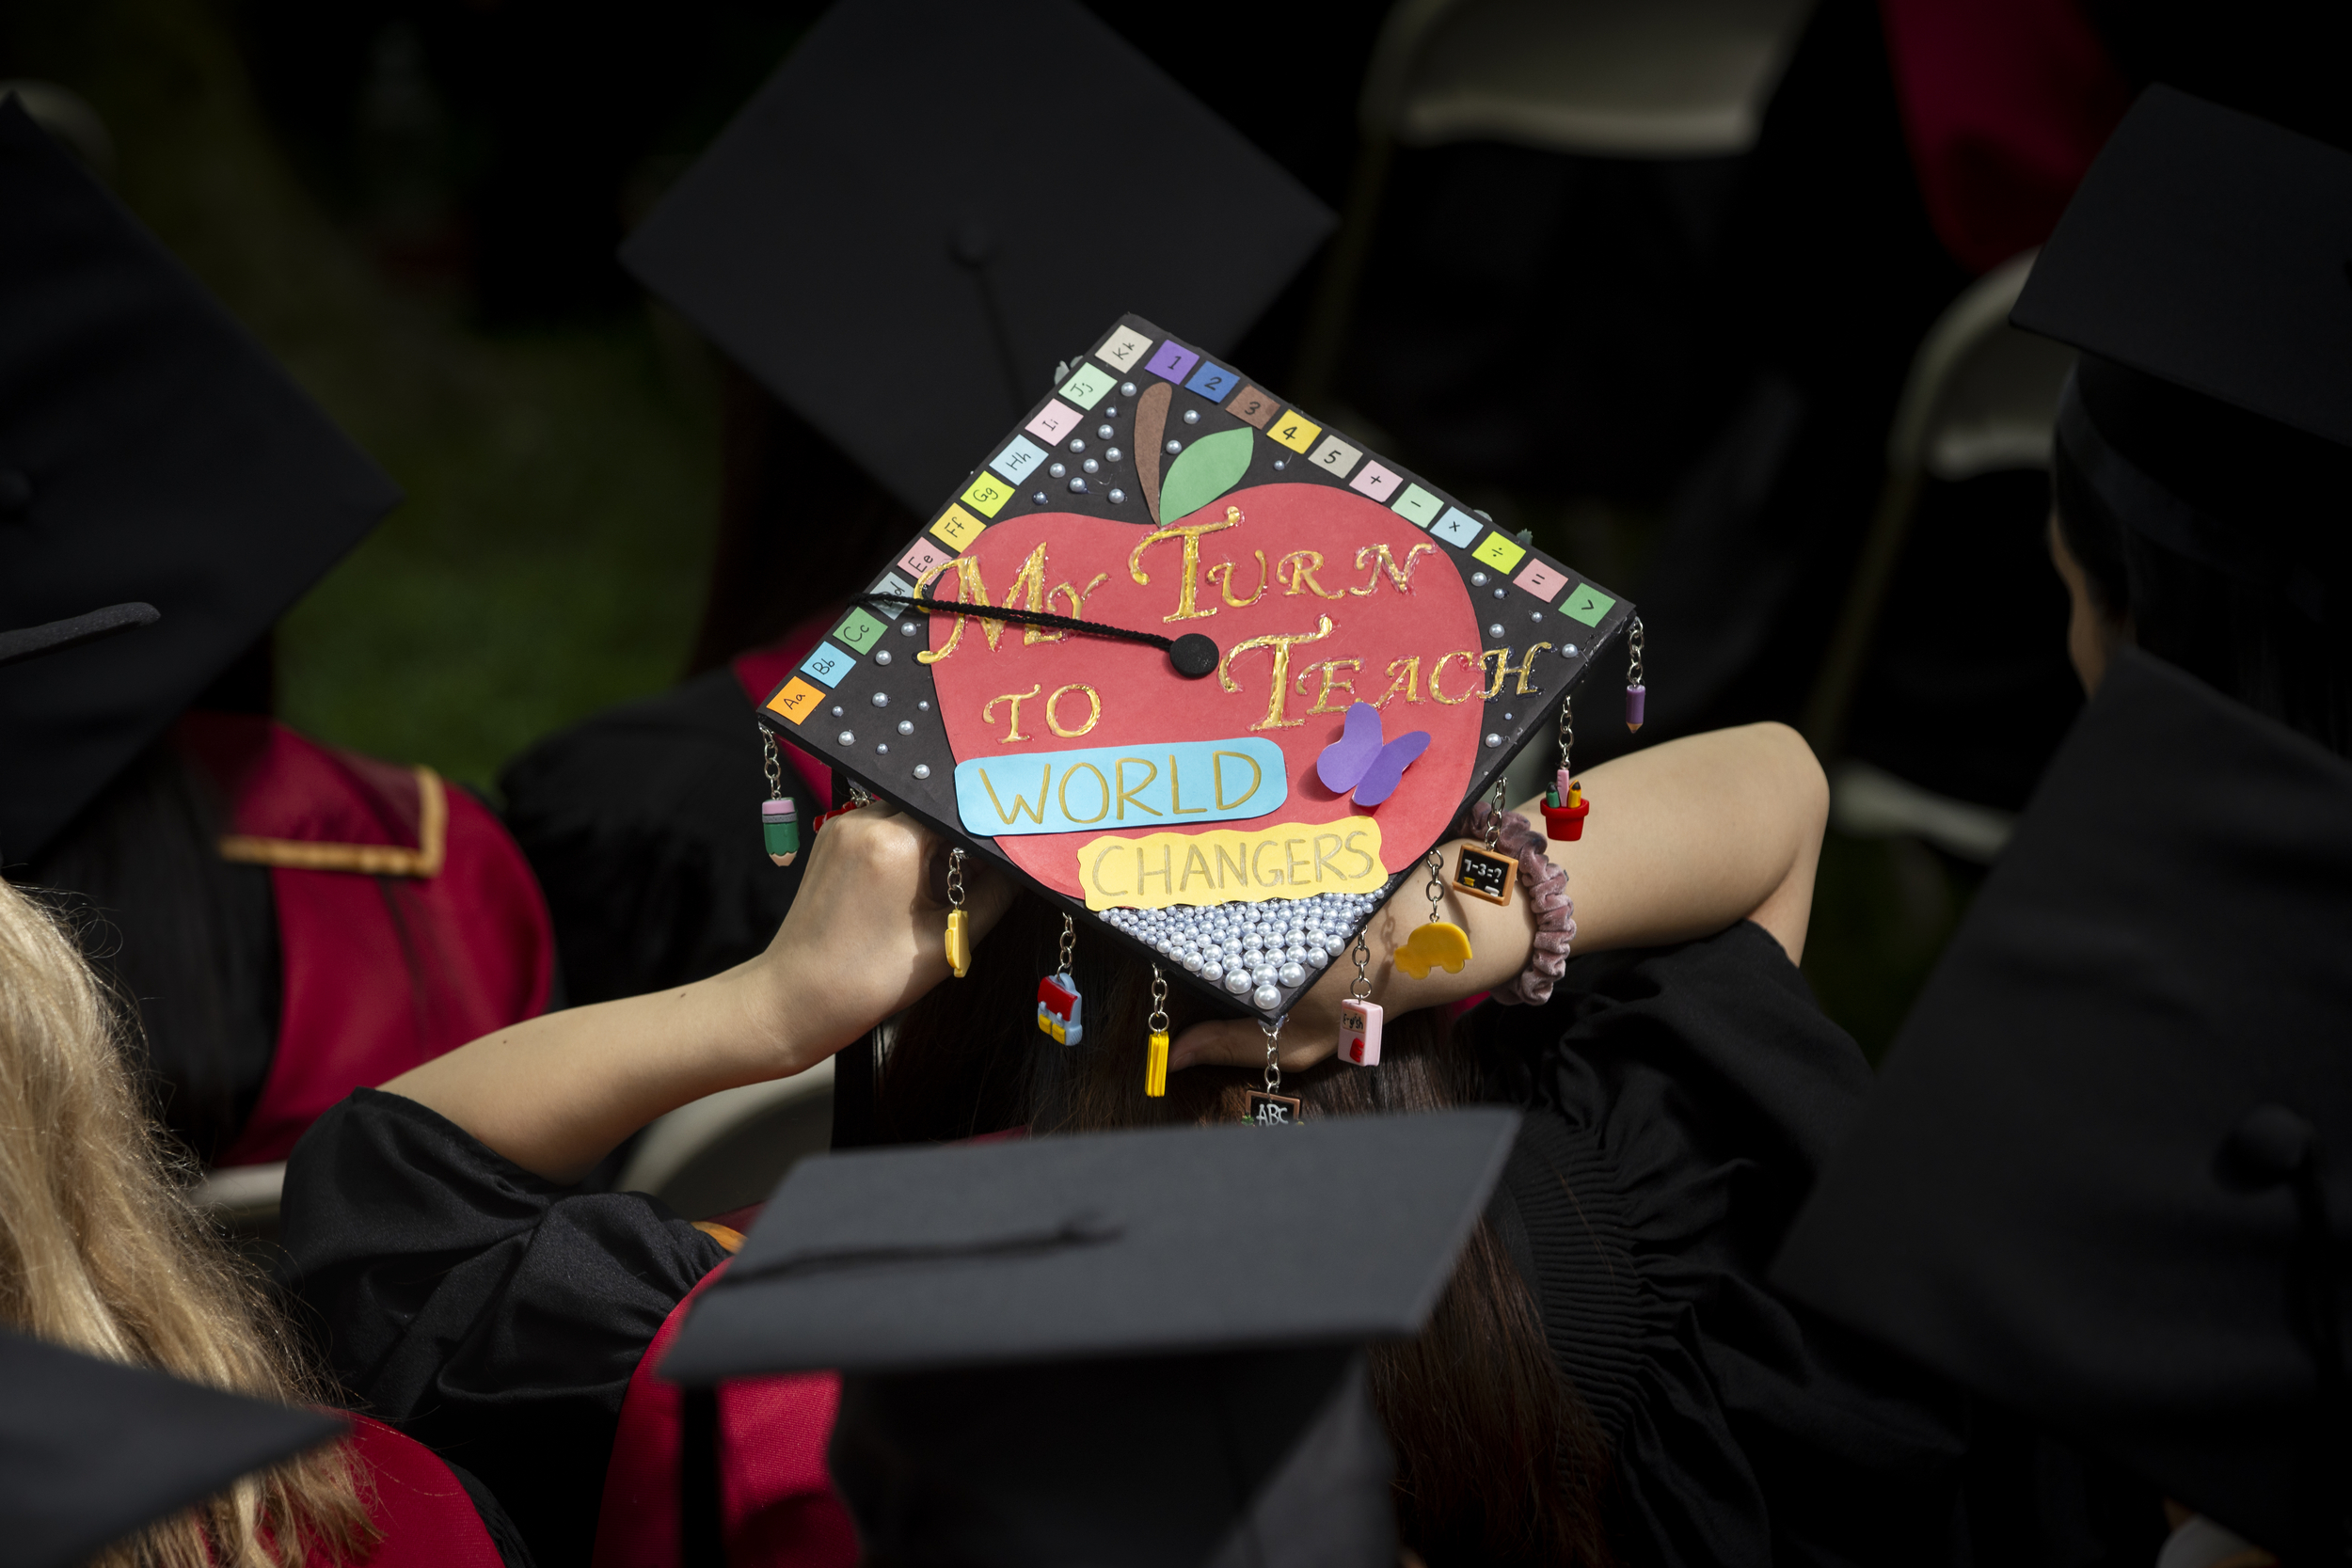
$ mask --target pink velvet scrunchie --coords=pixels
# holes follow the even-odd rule
[[[1491,993],[1502,1005],[1540,1005],[1549,1001],[1555,982],[1561,978],[1576,932],[1573,902],[1566,891],[1567,873],[1546,855],[1546,835],[1517,814],[1502,812],[1496,842],[1497,851],[1516,857],[1519,867],[1518,884],[1524,889],[1536,914],[1536,929],[1528,965],[1507,985]],[[1470,810],[1469,836],[1483,840],[1495,811],[1490,801],[1482,800]]]

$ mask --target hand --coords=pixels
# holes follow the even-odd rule
[[[951,975],[944,941],[949,905],[943,899],[948,846],[941,838],[883,801],[831,818],[817,833],[792,909],[756,964],[764,1006],[784,1060],[778,1073],[799,1071],[855,1040]],[[975,945],[1009,907],[1011,890],[975,854],[963,860],[964,908]]]

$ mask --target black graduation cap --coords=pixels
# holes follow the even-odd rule
[[[816,24],[758,94],[622,247],[624,264],[914,510],[927,508],[963,473],[973,452],[1025,407],[1103,320],[1139,309],[1221,350],[1242,335],[1318,246],[1336,220],[1311,195],[1074,0],[841,0]],[[825,497],[808,496],[810,526],[822,527]]]
[[[2060,413],[2058,439],[2112,512],[2178,552],[2241,575],[2262,563],[2228,535],[2249,527],[2298,554],[2336,558],[2351,534],[2343,499],[2352,473],[2352,153],[2159,85],[2144,91],[2093,164],[2037,261],[2010,318],[2014,325],[2081,349],[2086,356]]]
[[[762,722],[1058,902],[1090,929],[1228,1005],[1278,1021],[1408,875],[1412,876],[1527,743],[1550,744],[1567,695],[1638,626],[1633,605],[1197,344],[1133,313],[1115,321],[924,515],[932,519],[761,706]],[[1467,847],[1441,875],[1464,895],[1510,901],[1512,862]]]
[[[0,628],[36,627],[88,614],[95,607],[141,601],[163,614],[145,633],[0,669],[0,855],[28,859],[398,501],[398,491],[145,230],[11,100],[0,106]]]
[[[105,1545],[219,1491],[248,1472],[270,1465],[342,1433],[345,1422],[322,1411],[278,1405],[190,1384],[156,1371],[95,1358],[0,1329],[0,1558],[22,1568],[63,1568],[87,1561]]]
[[[1390,1455],[1368,1403],[1360,1345],[1417,1333],[1432,1309],[1512,1146],[1518,1114],[1483,1108],[1409,1116],[1321,1119],[1282,1132],[1222,1125],[852,1152],[803,1162],[781,1185],[727,1273],[694,1309],[660,1370],[690,1386],[747,1374],[836,1367],[846,1374],[831,1461],[835,1481],[875,1560],[1049,1563],[1395,1562]]]
[[[2138,1471],[2182,1501],[2290,1559],[2347,1505],[2340,1279],[2352,1194],[2352,764],[2145,654],[2124,651],[2061,750],[1895,1043],[1863,1123],[1828,1169],[1776,1261],[1774,1279],[1793,1295]]]

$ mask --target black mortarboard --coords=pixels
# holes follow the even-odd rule
[[[841,0],[819,20],[753,101],[624,245],[623,263],[913,510],[947,491],[978,448],[1025,408],[1102,321],[1139,309],[1221,351],[1238,339],[1314,251],[1335,220],[1312,196],[1074,0],[1006,0],[983,7],[945,0]],[[808,496],[809,526],[824,527],[825,497]]]
[[[219,1491],[248,1472],[275,1464],[342,1433],[344,1421],[321,1411],[269,1403],[181,1381],[157,1371],[104,1361],[0,1329],[0,1558],[22,1568],[61,1568],[87,1561],[103,1546]]]
[[[399,493],[155,240],[14,103],[0,107],[0,627],[33,627],[126,601],[144,601],[163,613],[149,631],[0,671],[0,853],[16,862],[31,856],[396,502]]]
[[[688,1384],[755,1373],[836,1367],[846,1374],[833,1451],[833,1473],[871,1559],[893,1561],[1202,1563],[1216,1560],[1394,1563],[1389,1453],[1368,1403],[1360,1345],[1416,1334],[1431,1312],[1513,1143],[1517,1113],[1476,1108],[1415,1116],[1330,1118],[1286,1130],[1231,1127],[1167,1129],[838,1154],[802,1163],[781,1186],[724,1278],[696,1307],[660,1371]]]
[[[2352,1194],[2352,764],[2149,656],[2125,650],[2066,742],[1899,1037],[1861,1127],[1828,1167],[1773,1271],[1783,1289],[1979,1391],[2109,1454],[2237,1532],[2288,1555],[2309,1540],[2313,1508],[2342,1512],[2344,1469],[2312,1493],[2312,1465],[2344,1460],[2339,1310],[2310,1309],[2335,1292]]]
[[[1042,892],[1099,936],[1268,1022],[1280,1019],[1407,876],[1413,876],[1525,744],[1549,743],[1571,689],[1635,636],[1634,606],[1408,470],[1144,317],[1102,323],[1085,353],[923,513],[930,520],[761,706],[762,722]],[[1441,873],[1458,892],[1507,904],[1515,895],[1510,860],[1468,847]],[[1412,946],[1402,961],[1453,962],[1463,956]],[[965,610],[985,601],[1011,620]]]
[[[2180,553],[2238,576],[2275,576],[2264,558],[2280,550],[2320,566],[2341,558],[2352,532],[2344,499],[2352,481],[2352,153],[2158,85],[2143,93],[2099,155],[2037,260],[2010,321],[2084,351],[2085,358],[2061,407],[2058,437],[2074,466],[2121,519]],[[2230,535],[2249,530],[2261,537],[2252,546]]]

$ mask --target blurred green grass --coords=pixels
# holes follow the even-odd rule
[[[718,422],[715,366],[690,332],[650,311],[605,325],[489,337],[467,327],[459,300],[396,284],[300,181],[258,108],[227,17],[205,0],[19,0],[7,16],[5,74],[56,80],[87,98],[106,120],[117,147],[116,192],[406,491],[406,501],[281,622],[278,647],[280,717],[321,738],[390,758],[424,763],[485,790],[504,760],[533,738],[613,702],[658,690],[679,674],[704,592],[715,522]]]

